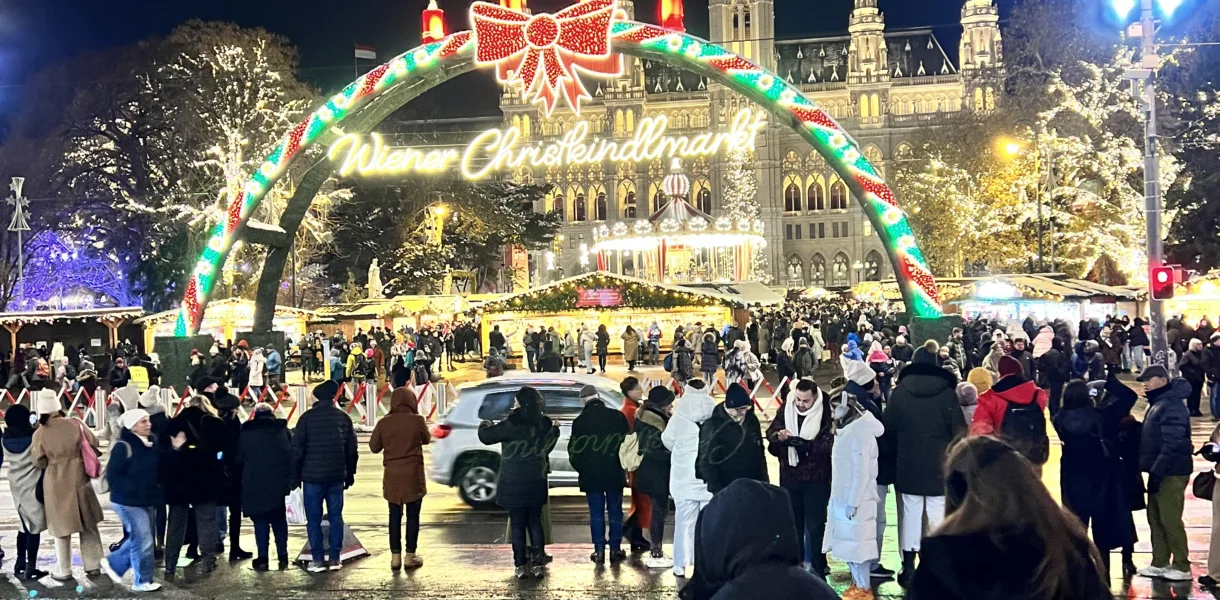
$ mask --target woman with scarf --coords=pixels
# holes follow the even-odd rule
[[[17,404],[10,407],[4,414],[6,427],[2,442],[5,462],[8,466],[8,480],[19,522],[17,537],[17,557],[14,563],[14,575],[26,581],[32,581],[45,577],[48,573],[37,568],[37,556],[42,532],[47,530],[46,516],[42,502],[38,500],[37,488],[43,471],[34,465],[30,449],[39,420],[23,405]]]
[[[153,581],[155,537],[156,532],[155,523],[156,507],[164,503],[158,477],[161,450],[152,431],[149,415],[145,410],[137,408],[124,413],[120,421],[122,428],[117,440],[111,447],[105,475],[110,487],[111,507],[119,517],[127,536],[109,557],[101,560],[102,568],[115,583],[120,583],[124,574],[129,570],[133,571],[133,592],[149,592],[159,590],[161,585]],[[187,441],[181,433],[171,441],[174,448],[179,448]]]

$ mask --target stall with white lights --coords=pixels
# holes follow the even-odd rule
[[[749,280],[754,255],[766,247],[762,221],[745,219],[735,222],[725,217],[715,218],[691,205],[687,200],[691,187],[690,178],[681,170],[681,160],[674,158],[670,173],[662,182],[662,188],[668,199],[666,204],[646,219],[640,219],[632,223],[620,221],[610,226],[603,224],[594,230],[594,244],[589,251],[596,256],[598,268],[622,275],[629,273],[644,280],[669,284],[740,281]]]
[[[237,333],[250,331],[253,325],[255,306],[255,301],[238,298],[229,298],[213,302],[200,330],[200,335],[211,335],[218,344],[237,339]],[[306,332],[308,323],[316,319],[316,313],[311,310],[276,305],[273,323],[273,329],[284,333],[288,339],[297,340]],[[135,323],[144,327],[145,347],[151,351],[156,337],[172,335],[178,311],[171,310],[136,319]]]
[[[984,317],[1009,321],[1022,321],[1028,316],[1039,322],[1060,319],[1074,326],[1082,319],[1096,319],[1100,321],[1111,315],[1117,316],[1128,313],[1136,294],[1132,289],[1114,287],[1083,280],[1051,275],[1006,275],[983,279],[940,282],[942,297],[961,314],[969,319]],[[958,282],[956,286],[944,285]]]

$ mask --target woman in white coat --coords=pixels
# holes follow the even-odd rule
[[[842,596],[854,600],[872,600],[870,562],[879,557],[877,541],[876,523],[879,499],[876,481],[878,474],[878,439],[884,432],[884,426],[852,397],[844,392],[834,409],[836,437],[832,452],[832,483],[826,530],[823,542],[823,551],[848,564],[854,582]]]
[[[595,371],[591,360],[596,342],[596,336],[593,330],[582,324],[580,336],[580,351],[581,365],[587,368],[587,374],[593,374]]]
[[[250,397],[253,402],[259,402],[266,379],[266,359],[262,348],[255,348],[249,362],[249,369],[250,373],[248,383],[250,393]]]
[[[676,515],[674,535],[673,573],[679,577],[686,577],[686,568],[694,564],[694,536],[699,513],[713,499],[705,482],[696,476],[696,462],[699,450],[700,425],[711,417],[716,403],[707,392],[704,381],[695,379],[689,382],[683,397],[677,404],[675,411],[662,435],[662,442],[671,453],[670,494],[675,501]]]

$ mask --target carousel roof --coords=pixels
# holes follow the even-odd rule
[[[667,219],[671,219],[676,222],[685,224],[697,218],[702,218],[704,223],[711,223],[715,220],[709,215],[699,210],[693,206],[683,198],[675,197],[671,197],[669,201],[662,207],[651,215],[648,220],[654,224],[658,224]]]

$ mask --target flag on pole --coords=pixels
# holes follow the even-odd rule
[[[377,60],[377,55],[373,47],[356,44],[354,47],[354,55],[356,59]]]

